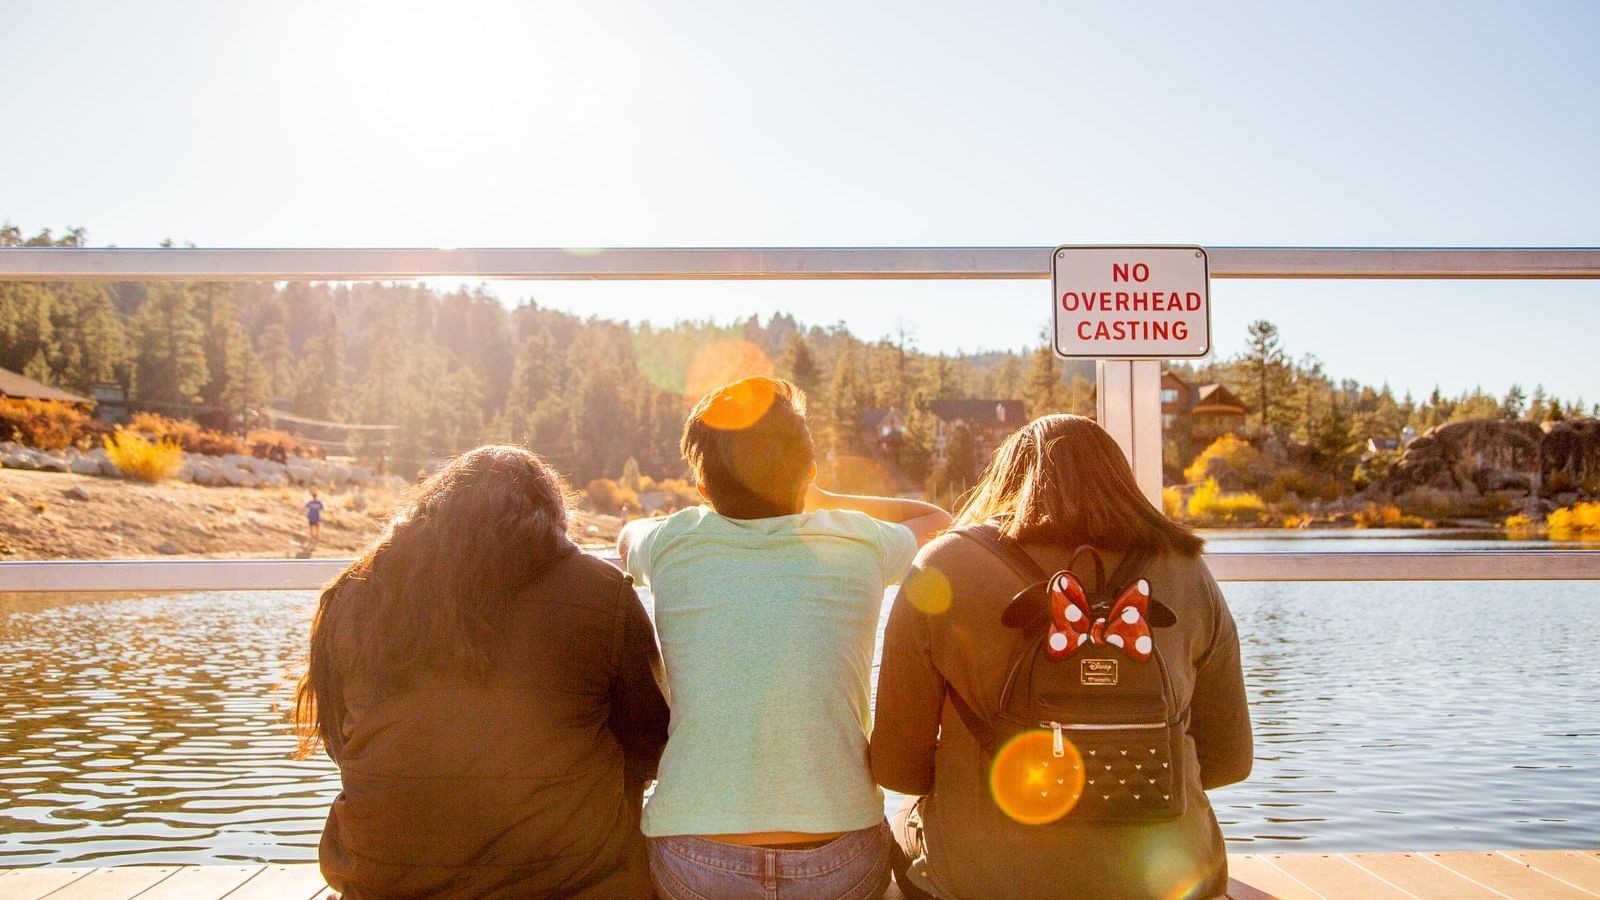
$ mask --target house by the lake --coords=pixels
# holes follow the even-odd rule
[[[94,400],[43,383],[8,369],[0,368],[0,398],[44,400],[70,404],[86,410],[94,405]]]
[[[1237,432],[1244,427],[1248,406],[1221,383],[1192,385],[1170,372],[1162,372],[1160,389],[1161,409],[1163,428],[1170,428],[1180,421],[1188,423],[1192,434],[1199,438],[1219,436],[1228,432]]]
[[[977,399],[945,399],[931,401],[928,408],[935,421],[933,456],[936,463],[944,463],[949,442],[957,426],[963,424],[970,430],[976,445],[977,459],[986,462],[1001,442],[1026,422],[1024,406],[1021,400]]]

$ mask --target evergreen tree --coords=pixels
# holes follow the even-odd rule
[[[201,388],[208,382],[210,375],[202,339],[202,327],[194,312],[194,300],[190,287],[183,285],[163,283],[151,287],[135,321],[136,348],[134,387],[134,399],[157,406],[164,414],[181,415],[200,398]]]
[[[1285,413],[1290,385],[1290,372],[1277,327],[1267,320],[1258,320],[1248,325],[1248,339],[1245,352],[1239,362],[1240,373],[1245,383],[1246,396],[1251,396],[1255,401],[1259,423],[1265,428],[1277,427],[1291,420]]]
[[[116,313],[109,296],[102,288],[97,285],[79,311],[73,332],[63,343],[63,350],[67,351],[62,381],[67,387],[86,394],[93,384],[123,381],[126,374],[125,369],[129,356],[128,340],[121,320]]]
[[[294,409],[300,415],[318,419],[333,420],[340,418],[346,405],[343,395],[344,387],[343,347],[337,319],[331,315],[321,317],[322,327],[311,333],[306,340],[297,366],[293,390]]]
[[[1017,399],[1023,394],[1023,379],[1021,362],[1016,354],[1007,353],[989,373],[985,381],[985,399]]]
[[[965,492],[977,480],[980,466],[975,438],[966,422],[960,422],[953,429],[946,448],[945,484],[952,500]]]
[[[837,360],[826,390],[826,405],[824,409],[822,436],[826,450],[839,455],[859,456],[868,454],[862,437],[860,425],[862,414],[870,404],[869,389],[862,379],[857,355],[853,353],[841,353]]]
[[[1032,354],[1026,380],[1023,398],[1027,416],[1030,420],[1042,416],[1063,411],[1067,404],[1063,385],[1054,352],[1047,343],[1036,348]]]
[[[815,395],[820,386],[821,374],[814,356],[805,338],[797,331],[790,334],[776,368],[782,377],[798,386],[809,396]]]
[[[290,402],[294,391],[294,368],[286,330],[281,323],[275,321],[259,333],[258,356],[262,363],[266,395],[270,404]]]
[[[215,427],[226,429],[244,428],[248,425],[247,417],[267,400],[266,372],[253,348],[232,300],[230,287],[220,284],[210,284],[197,287],[198,314],[204,324],[202,342],[207,362],[208,381],[201,389],[201,401],[209,408],[206,420]]]
[[[1526,397],[1520,385],[1513,383],[1499,406],[1500,417],[1509,420],[1514,420],[1521,417],[1525,411]]]

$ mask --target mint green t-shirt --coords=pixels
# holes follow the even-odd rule
[[[629,525],[628,573],[651,590],[671,701],[669,739],[659,766],[658,783],[643,812],[642,830],[647,836],[730,834],[773,831],[834,832],[866,828],[883,819],[883,800],[868,767],[869,687],[875,635],[886,588],[899,580],[916,552],[915,538],[906,526],[882,522],[858,512],[834,510],[742,521],[700,507]]]

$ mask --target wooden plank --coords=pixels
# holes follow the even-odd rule
[[[225,900],[309,900],[326,896],[328,889],[317,864],[300,864],[296,865],[269,865],[242,885],[225,895]]]
[[[1600,897],[1600,856],[1573,851],[1559,850],[1544,850],[1540,851],[1501,851],[1501,854],[1528,865],[1545,874],[1593,896]]]
[[[1549,898],[1585,898],[1586,894],[1517,861],[1494,852],[1463,851],[1431,853],[1425,855],[1433,861],[1505,896],[1516,898],[1530,897]]]
[[[1245,883],[1234,877],[1230,877],[1225,895],[1224,900],[1277,900],[1270,894]]]
[[[1270,862],[1265,855],[1247,854],[1229,854],[1229,870],[1230,878],[1271,896],[1285,900],[1328,900]]]
[[[174,874],[181,867],[173,866],[127,866],[123,867],[93,869],[86,876],[49,895],[49,900],[129,900]]]
[[[185,866],[144,893],[138,896],[138,900],[217,900],[244,883],[263,869],[262,865],[240,866],[208,866]]]
[[[1317,892],[1328,897],[1358,897],[1376,900],[1405,900],[1416,895],[1400,889],[1381,878],[1336,854],[1294,853],[1270,855],[1271,862]]]
[[[7,900],[34,900],[84,877],[94,870],[86,868],[39,867],[41,868],[11,869],[0,874],[0,898]]]
[[[1428,860],[1422,853],[1351,853],[1343,855],[1351,862],[1398,887],[1420,897],[1446,897],[1473,900],[1499,897],[1500,895],[1455,872],[1446,870]]]

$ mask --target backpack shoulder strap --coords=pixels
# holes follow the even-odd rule
[[[1047,580],[1050,576],[1021,547],[1017,542],[1003,538],[995,526],[987,523],[959,528],[956,533],[982,546],[1004,562],[1028,585]]]
[[[1126,552],[1102,587],[1103,592],[1109,597],[1114,597],[1115,593],[1120,591],[1130,583],[1151,562],[1155,555],[1148,547],[1136,546]]]
[[[995,730],[973,709],[966,702],[952,686],[945,695],[969,732],[984,750],[991,752],[995,749],[996,737]]]

